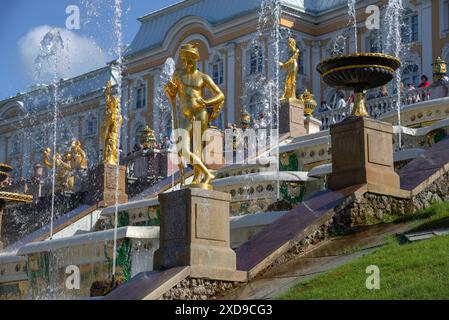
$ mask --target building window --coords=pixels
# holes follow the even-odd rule
[[[141,140],[142,132],[144,128],[144,126],[143,125],[139,123],[135,128],[134,133],[134,144],[140,145],[141,144]]]
[[[405,43],[415,42],[418,41],[419,37],[419,18],[417,14],[410,14],[406,16],[405,16],[403,20],[403,24],[401,34],[402,32],[402,42]]]
[[[248,112],[249,112],[251,116],[251,120],[259,120],[261,113],[263,109],[262,101],[262,97],[260,94],[256,93],[250,99],[248,107]]]
[[[374,53],[379,52],[383,52],[383,45],[382,36],[380,32],[377,31],[379,30],[373,30],[370,35],[368,39],[368,51]]]
[[[402,80],[404,84],[405,85],[412,84],[416,87],[420,82],[420,78],[419,69],[418,65],[412,62],[408,62],[405,66],[402,71]]]
[[[10,154],[19,154],[21,151],[21,142],[20,137],[16,135],[11,140]]]
[[[93,135],[97,134],[97,130],[98,122],[96,117],[94,116],[89,116],[89,117],[86,122],[86,135]]]
[[[145,85],[142,84],[137,88],[136,93],[136,109],[144,108],[146,105],[146,94]]]
[[[212,77],[214,82],[218,85],[222,85],[224,82],[224,65],[223,61],[219,60],[216,60],[212,65]]]
[[[261,47],[259,46],[255,46],[257,47],[252,48],[249,54],[249,74],[252,75],[258,74],[262,73],[263,69],[263,52]]]
[[[46,146],[46,135],[45,130],[41,129],[41,130],[36,131],[34,136],[35,136],[33,147],[34,150],[43,150]]]

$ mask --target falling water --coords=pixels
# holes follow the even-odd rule
[[[122,76],[123,54],[122,50],[123,46],[122,43],[123,39],[121,18],[122,19],[122,0],[114,0],[115,7],[114,14],[114,32],[116,44],[115,53],[117,57],[116,64],[118,70],[116,82],[117,84],[118,113],[117,119],[119,130],[118,130],[117,153],[116,178],[115,203],[114,228],[113,258],[112,275],[112,289],[115,285],[116,262],[117,256],[117,240],[118,218],[119,194],[119,185],[120,163],[120,152],[121,136],[120,119],[122,115],[121,99],[122,93]]]
[[[402,60],[401,58],[405,57],[408,47],[402,43],[402,36],[401,32],[402,28],[402,17],[404,10],[402,0],[389,0],[385,13],[385,24],[383,27],[382,32],[386,41],[385,42],[384,52],[394,56]],[[398,121],[397,125],[401,127],[401,73],[399,69],[396,73],[394,85],[396,92],[396,106]],[[400,129],[398,133],[398,148],[401,149],[402,145],[402,133]]]
[[[175,145],[175,135],[174,118],[172,114],[171,107],[165,93],[165,87],[167,83],[172,77],[174,73],[176,68],[176,64],[173,58],[169,57],[165,62],[163,69],[159,76],[159,85],[156,91],[156,106],[159,106],[160,115],[160,121],[159,121],[162,125],[166,124],[166,120],[170,119],[172,129],[169,136],[171,145]],[[174,186],[174,173],[172,176],[172,189]],[[165,128],[159,128],[158,131],[161,132]]]
[[[280,31],[280,20],[281,8],[279,0],[263,0],[260,7],[257,31],[250,43],[252,51],[258,57],[261,49],[263,53],[263,38],[267,38],[268,55],[265,59],[268,63],[262,62],[270,68],[267,70],[268,78],[262,75],[254,76],[250,75],[245,83],[245,88],[244,92],[249,93],[254,92],[258,92],[261,98],[260,105],[262,110],[258,110],[264,115],[257,123],[259,128],[269,130],[268,136],[270,143],[271,155],[276,159],[274,164],[270,163],[270,168],[273,164],[277,174],[277,188],[278,192],[277,197],[279,200],[279,143],[278,139],[279,133],[279,120],[280,74],[279,70],[281,34]],[[249,73],[247,69],[245,73]]]
[[[41,77],[44,71],[52,70],[53,78],[53,83],[52,87],[53,95],[53,145],[52,178],[52,194],[51,209],[50,232],[50,239],[52,239],[53,233],[54,216],[55,206],[55,195],[56,173],[56,157],[57,147],[58,103],[58,69],[60,61],[63,60],[64,44],[63,40],[59,31],[55,28],[46,33],[40,44],[40,52],[35,61],[36,69],[35,78]]]
[[[356,53],[358,52],[357,35],[357,26],[356,7],[356,0],[348,0],[348,9],[349,23],[353,25],[352,26],[354,34],[354,40],[355,46],[354,44],[355,52]]]

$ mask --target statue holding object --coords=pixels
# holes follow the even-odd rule
[[[214,175],[208,170],[203,161],[203,148],[202,143],[194,144],[194,151],[191,150],[191,138],[197,139],[199,137],[193,137],[194,130],[193,129],[195,124],[199,123],[201,127],[199,141],[200,141],[209,124],[218,117],[224,103],[225,97],[220,89],[209,76],[199,71],[197,65],[200,58],[199,52],[196,46],[192,44],[186,44],[181,47],[180,52],[180,58],[184,67],[176,69],[172,79],[168,81],[165,90],[173,108],[174,130],[183,129],[181,139],[177,144],[178,150],[178,154],[181,159],[180,164],[181,184],[185,186],[185,180],[182,157],[185,156],[193,166],[194,172],[193,183],[189,186],[211,190],[210,182],[214,179]],[[213,95],[211,99],[205,99],[203,91],[207,88]],[[179,97],[180,117],[178,124],[176,98]],[[208,112],[208,107],[211,108],[211,113]]]

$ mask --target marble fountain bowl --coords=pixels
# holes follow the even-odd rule
[[[337,89],[347,90],[354,89],[355,93],[385,85],[393,79],[395,72],[400,66],[400,60],[395,57],[381,53],[355,53],[357,54],[344,55],[338,56],[325,60],[318,64],[317,69],[326,84]]]

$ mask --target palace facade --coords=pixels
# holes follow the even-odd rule
[[[186,42],[197,43],[201,54],[200,69],[210,75],[223,91],[226,97],[224,110],[217,124],[223,128],[229,123],[239,123],[240,115],[243,110],[250,112],[254,118],[258,118],[261,101],[267,98],[259,89],[246,84],[261,77],[272,79],[274,68],[268,65],[273,59],[274,45],[269,37],[263,37],[259,48],[250,45],[257,32],[261,0],[187,0],[139,18],[140,29],[125,53],[126,68],[123,77],[122,105],[126,114],[122,134],[122,147],[124,155],[132,150],[134,144],[139,143],[142,130],[147,124],[154,129],[159,140],[171,133],[171,109],[160,107],[166,105],[162,81],[165,61],[171,56],[177,61],[179,47]],[[298,78],[298,93],[307,89],[313,93],[318,103],[331,100],[336,91],[323,84],[315,68],[320,61],[330,56],[338,36],[348,29],[347,0],[316,1],[312,0],[281,0],[282,8],[280,23],[284,31],[289,30],[296,39],[300,52]],[[0,102],[0,162],[10,163],[15,168],[14,177],[28,177],[33,174],[34,164],[42,162],[42,149],[51,142],[54,97],[53,86],[42,86]],[[100,161],[102,147],[98,137],[98,133],[104,108],[104,87],[109,79],[114,83],[118,73],[113,65],[109,65],[75,78],[61,81],[58,85],[58,146],[62,148],[73,139],[81,140],[91,163]],[[449,62],[449,0],[411,0],[405,1],[406,9],[404,18],[408,31],[405,41],[410,42],[411,49],[403,64],[402,74],[403,82],[418,84],[423,73],[431,78],[433,61],[439,56]],[[368,30],[364,23],[369,14],[365,12],[367,6],[373,4],[383,8],[387,1],[357,0],[357,46],[360,51],[376,52],[381,51],[380,30]],[[350,31],[344,51],[353,52],[356,42],[354,34]],[[281,48],[283,55],[287,54],[287,37],[283,37]]]

